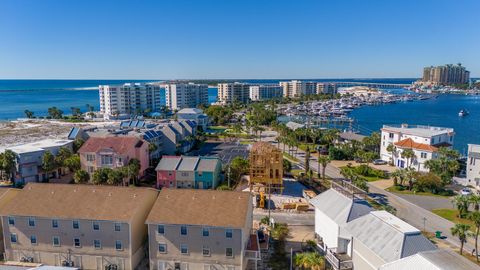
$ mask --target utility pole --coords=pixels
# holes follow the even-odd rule
[[[231,172],[231,167],[229,164],[228,169],[227,176],[228,184],[228,188],[230,188],[230,184]]]
[[[427,218],[425,217],[423,217],[423,231],[426,232],[426,222]]]

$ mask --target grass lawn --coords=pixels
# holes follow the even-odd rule
[[[458,210],[454,209],[433,209],[432,212],[454,223],[462,223],[467,224],[472,226],[471,230],[474,231],[474,226],[473,222],[467,219],[463,219],[458,217]]]
[[[299,173],[304,173],[304,170],[298,169],[293,169],[289,172],[293,175],[291,176],[298,176],[301,174]]]
[[[228,128],[228,126],[209,126],[208,129],[215,130],[224,130]]]
[[[380,176],[368,175],[370,176],[358,175],[363,178],[367,181],[370,182],[386,179],[387,178],[378,177]],[[341,169],[348,168],[348,166],[343,166],[338,169]],[[355,167],[356,166],[351,166],[353,167],[349,167],[353,170]],[[376,170],[377,169],[371,168],[372,170]]]
[[[386,189],[386,190],[393,193],[403,194],[414,195],[428,196],[439,197],[447,198],[453,196],[451,195],[447,195],[435,194],[428,192],[415,192],[408,190],[400,190],[398,186],[393,186]]]
[[[298,163],[299,161],[298,159],[294,157],[289,154],[284,152],[283,155],[283,157],[293,162],[294,162]]]
[[[299,145],[299,149],[304,150],[302,151],[306,151],[307,147],[308,146],[311,153],[315,153],[316,151],[315,149],[316,145],[314,144],[308,144],[302,143],[300,144]]]

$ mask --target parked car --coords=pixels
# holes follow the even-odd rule
[[[387,163],[388,162],[380,159],[377,159],[373,161],[373,164],[376,165],[386,165]]]
[[[470,195],[472,194],[471,190],[467,188],[465,188],[461,190],[460,193],[462,195],[466,195],[464,196]]]

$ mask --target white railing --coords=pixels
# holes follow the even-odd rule
[[[326,256],[325,256],[327,260],[332,265],[334,269],[339,270],[344,270],[351,269],[353,268],[353,264],[352,260],[340,260],[340,259],[336,257],[336,249],[334,248],[329,248],[328,250],[327,248]]]
[[[257,251],[245,250],[245,257],[249,259],[260,259],[260,252]]]

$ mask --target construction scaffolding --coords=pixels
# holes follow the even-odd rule
[[[249,182],[250,190],[259,191],[254,189],[265,188],[268,193],[273,192],[281,193],[283,190],[283,156],[281,151],[270,143],[264,142],[256,142],[252,147],[250,154],[250,180]]]

